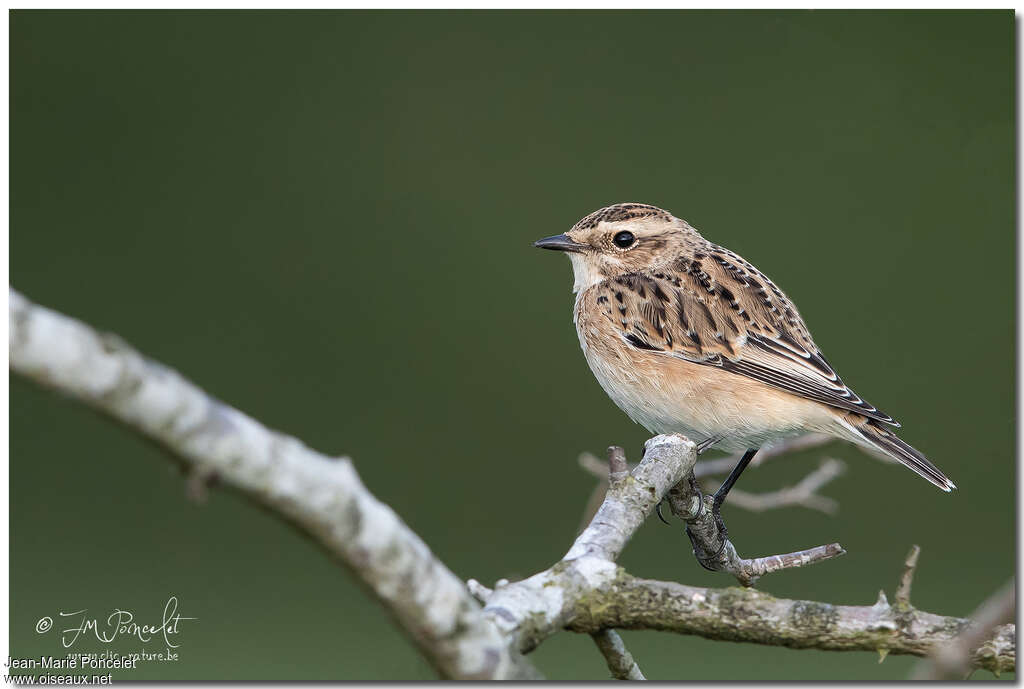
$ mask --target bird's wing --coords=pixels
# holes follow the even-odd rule
[[[632,273],[598,284],[593,297],[606,317],[610,319],[626,342],[639,349],[655,351],[751,378],[796,395],[899,427],[898,422],[863,400],[845,385],[817,348],[797,310],[777,286],[744,259],[726,249],[712,245],[692,258],[681,259],[667,269]]]

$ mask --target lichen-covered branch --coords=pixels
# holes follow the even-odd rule
[[[538,676],[530,663],[508,646],[461,582],[391,508],[377,500],[362,484],[350,459],[322,456],[296,439],[268,429],[247,415],[211,397],[171,369],[147,359],[116,336],[100,334],[87,325],[32,303],[12,289],[9,298],[9,351],[11,371],[77,399],[165,446],[195,475],[212,476],[284,517],[314,537],[327,551],[349,567],[394,616],[442,676],[454,678],[526,678]]]
[[[621,450],[608,457],[609,487],[595,515],[563,558],[551,568],[518,582],[498,581],[492,590],[472,580],[466,587],[388,507],[376,500],[361,483],[350,459],[326,457],[211,397],[172,370],[147,359],[119,339],[37,305],[10,290],[10,370],[73,397],[165,446],[191,473],[190,491],[201,494],[206,478],[215,477],[309,533],[368,586],[444,678],[533,678],[540,675],[522,655],[562,628],[593,635],[616,675],[639,678],[639,669],[612,630],[619,628],[663,630],[715,639],[828,650],[869,650],[926,656],[955,639],[970,639],[968,665],[1002,672],[1015,668],[1015,627],[1009,624],[989,629],[966,620],[925,613],[909,606],[909,575],[894,606],[882,595],[874,606],[837,606],[819,602],[779,599],[751,589],[708,589],[635,578],[614,564],[633,535],[661,500],[668,495],[674,512],[687,521],[703,554],[724,553],[723,568],[747,582],[766,572],[835,555],[833,547],[746,561],[738,558],[723,528],[710,514],[696,478],[696,445],[681,435],[658,436],[647,441],[644,459],[631,471]]]
[[[609,629],[662,630],[720,640],[828,650],[859,650],[925,656],[972,626],[969,620],[932,614],[904,605],[890,605],[883,594],[871,606],[844,606],[812,601],[779,599],[749,588],[706,589],[633,577],[604,557],[617,555],[639,521],[629,520],[624,528],[608,528],[607,520],[627,508],[646,514],[664,496],[697,503],[699,493],[685,487],[694,485],[695,445],[682,436],[672,435],[649,439],[644,458],[629,477],[614,479],[598,512],[564,559],[549,569],[516,583],[498,582],[484,609],[525,653],[561,628],[591,635]],[[975,667],[1004,671],[1015,663],[1014,628],[1010,625],[996,630],[984,646],[989,653],[975,653],[970,660]],[[804,553],[744,561],[751,574],[778,569],[780,564],[804,557],[823,559],[837,555],[835,544]],[[621,477],[622,456],[613,451],[607,471]],[[609,547],[597,547],[594,542],[609,537]],[[704,523],[710,534],[715,525]]]
[[[834,543],[796,552],[748,559],[740,557],[731,541],[722,521],[715,518],[712,508],[712,497],[703,494],[697,481],[691,472],[686,479],[675,485],[666,496],[673,514],[686,523],[686,530],[694,549],[694,555],[705,568],[731,574],[744,586],[750,586],[766,574],[786,569],[804,566],[835,558],[846,553],[839,544]]]
[[[586,634],[605,628],[661,630],[727,641],[738,641],[788,647],[843,651],[885,651],[889,653],[927,656],[974,625],[968,620],[937,615],[917,610],[901,610],[889,603],[882,594],[874,605],[851,606],[777,598],[754,589],[742,588],[713,589],[692,587],[674,583],[639,579],[622,572],[615,580],[583,599],[570,618],[569,629]],[[1012,624],[993,629],[982,641],[990,653],[974,653],[971,665],[994,671],[1013,669],[1015,662],[1015,631]]]

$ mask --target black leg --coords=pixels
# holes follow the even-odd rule
[[[742,473],[757,453],[760,448],[753,448],[747,450],[729,475],[715,494],[713,500],[713,504],[716,509],[720,508],[726,497]]]
[[[757,453],[760,448],[751,448],[746,451],[732,471],[713,496],[712,507],[712,513],[719,529],[724,547],[725,541],[728,537],[728,531],[721,516],[720,510],[723,503],[728,494],[742,473]]]

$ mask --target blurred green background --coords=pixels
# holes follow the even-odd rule
[[[617,201],[642,201],[665,207],[772,275],[800,307],[823,350],[852,388],[904,422],[903,437],[929,455],[961,488],[946,496],[909,472],[838,443],[744,475],[742,489],[766,492],[797,481],[826,454],[848,460],[849,472],[824,491],[842,503],[836,518],[796,508],[758,514],[725,508],[739,551],[753,557],[839,540],[850,552],[842,560],[765,578],[759,588],[780,596],[871,605],[882,587],[891,594],[910,544],[923,546],[913,602],[925,610],[966,616],[1015,570],[1014,23],[1013,12],[16,12],[11,14],[11,283],[30,298],[119,335],[235,406],[329,454],[350,454],[369,489],[394,507],[459,576],[489,582],[528,575],[550,565],[569,548],[594,481],[577,467],[577,453],[622,443],[634,458],[647,434],[609,402],[584,363],[571,322],[570,268],[564,257],[531,248],[532,239],[566,230],[583,214]],[[173,593],[184,616],[178,662],[145,664],[114,679],[420,679],[434,674],[351,577],[279,520],[230,493],[214,489],[206,505],[188,501],[179,472],[149,443],[76,405],[14,377],[11,382],[11,636],[14,655],[59,654],[56,636],[34,632],[39,617],[86,607],[100,617],[118,606],[155,620]],[[652,632],[624,634],[648,677],[658,679],[889,679],[906,677],[916,659],[746,646]],[[633,574],[714,587],[732,583],[697,566],[682,531],[651,521],[621,560]],[[551,679],[606,679],[603,661],[587,637],[561,633],[532,655]],[[73,650],[99,652],[107,646],[80,641]]]

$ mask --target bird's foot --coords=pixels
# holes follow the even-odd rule
[[[702,567],[709,571],[715,572],[720,571],[712,565],[718,563],[723,552],[724,552],[727,541],[723,539],[720,547],[716,553],[710,553],[699,544],[692,533],[688,526],[686,532],[691,544],[694,556]]]

